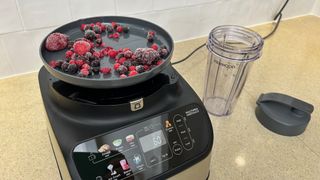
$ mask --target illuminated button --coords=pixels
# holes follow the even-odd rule
[[[181,154],[183,150],[181,145],[179,144],[175,144],[173,147],[173,153],[177,155],[181,155]]]

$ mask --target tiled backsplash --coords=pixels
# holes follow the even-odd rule
[[[171,34],[175,41],[183,40],[197,37],[207,35],[213,27],[224,24],[251,25],[270,21],[285,0],[270,0],[266,1],[256,0],[157,0],[54,0],[0,0],[0,78],[22,73],[38,70],[41,66],[42,62],[38,54],[39,45],[44,36],[58,26],[70,21],[85,17],[93,16],[112,15],[123,15],[137,17],[151,21],[165,28]],[[291,0],[283,13],[285,18],[312,13],[320,15],[320,0]]]

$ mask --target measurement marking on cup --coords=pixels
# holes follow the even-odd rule
[[[235,67],[235,65],[226,64],[219,61],[215,59],[214,58],[214,62],[220,66],[222,66],[228,69],[229,70],[230,69],[234,69]]]

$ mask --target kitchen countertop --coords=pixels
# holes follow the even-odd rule
[[[255,62],[250,72],[249,77],[235,109],[232,115],[227,117],[211,117],[214,129],[215,138],[211,166],[211,174],[210,179],[291,179],[320,179],[320,124],[319,119],[320,93],[320,18],[313,16],[305,16],[299,18],[283,21],[278,30],[270,39],[266,40],[261,59]],[[40,94],[36,72],[0,80],[0,160],[0,180],[23,179],[42,179],[55,180],[60,178],[51,147],[46,127],[46,116]],[[267,92],[278,92],[288,94],[306,101],[314,105],[315,109],[310,122],[305,132],[301,135],[294,137],[285,137],[271,132],[262,126],[257,120],[254,114],[256,100],[260,94]],[[202,94],[207,50],[203,48],[188,60],[174,66],[191,85],[201,98]],[[176,43],[173,60],[180,59],[206,40],[206,37],[182,42]],[[272,28],[271,24],[267,24],[252,28],[263,35],[267,34]]]

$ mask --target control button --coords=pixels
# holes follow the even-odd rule
[[[189,140],[185,141],[183,141],[183,146],[186,147],[184,148],[188,150],[192,149],[193,145],[191,141]]]
[[[142,159],[141,161],[141,155],[139,154],[135,154],[133,157],[133,162],[137,165],[141,164]]]
[[[129,143],[134,141],[134,135],[131,134],[131,135],[126,136],[126,141]]]
[[[98,176],[97,175],[96,180],[103,180],[102,176]]]
[[[157,157],[153,156],[149,159],[150,166],[151,165],[153,165],[158,163],[159,161]]]
[[[121,139],[117,139],[113,141],[113,145],[116,147],[120,146],[122,144],[122,140]]]
[[[113,164],[109,164],[107,167],[108,170],[110,171],[111,175],[112,176],[117,174],[118,173],[114,170],[113,169],[114,165],[113,167]]]
[[[88,157],[89,161],[92,161],[96,159],[96,156],[94,154],[90,153],[90,155]]]
[[[184,130],[180,131],[181,136],[182,135],[184,135],[188,132],[185,130]]]
[[[103,153],[110,153],[111,148],[110,145],[106,144],[102,145],[98,150],[98,152]]]
[[[172,125],[169,120],[166,120],[165,123],[165,127],[168,128],[172,127]]]
[[[123,170],[125,171],[129,169],[129,166],[126,160],[127,159],[122,159],[121,161],[120,159],[120,164]]]
[[[175,144],[173,147],[173,153],[177,155],[181,155],[181,154],[183,150],[181,145],[179,144]]]

